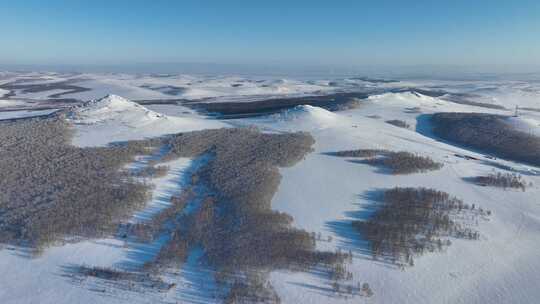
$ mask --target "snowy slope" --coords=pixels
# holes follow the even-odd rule
[[[320,248],[352,250],[355,256],[351,269],[357,282],[368,282],[376,294],[368,303],[533,303],[540,295],[536,283],[540,278],[540,261],[538,257],[540,238],[540,206],[537,201],[540,194],[540,176],[525,176],[536,185],[525,192],[480,187],[466,183],[463,178],[491,172],[494,168],[481,162],[469,161],[454,156],[455,153],[483,156],[431,139],[411,130],[396,127],[385,123],[385,119],[400,119],[413,123],[421,113],[412,113],[406,108],[417,107],[422,114],[438,111],[479,111],[475,107],[455,105],[429,97],[405,93],[373,97],[360,109],[335,114],[339,123],[320,129],[316,120],[312,127],[300,125],[297,130],[309,129],[316,140],[315,152],[309,155],[305,161],[293,167],[282,170],[283,178],[280,188],[273,201],[273,208],[293,215],[296,226],[334,238],[331,243],[319,242]],[[457,240],[445,252],[428,254],[419,258],[413,267],[404,271],[375,262],[362,254],[357,235],[347,225],[351,215],[363,211],[373,203],[365,195],[368,191],[396,186],[423,186],[442,190],[493,211],[494,215],[489,221],[478,223],[483,238],[476,242]],[[445,165],[442,170],[421,174],[394,176],[378,172],[376,168],[323,154],[332,151],[358,148],[371,148],[409,151],[429,156]],[[358,303],[361,299],[336,297],[324,277],[313,274],[295,274],[277,271],[272,277],[272,283],[277,289],[284,303]],[[259,125],[271,131],[283,130],[280,124],[272,124],[261,118]],[[507,165],[523,171],[529,166],[499,160],[501,164]],[[378,119],[367,117],[375,114],[382,116]],[[295,123],[285,129],[294,129]],[[249,121],[257,125],[257,119]]]

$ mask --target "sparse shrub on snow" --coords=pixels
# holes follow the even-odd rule
[[[167,283],[158,277],[152,276],[146,273],[138,272],[129,272],[107,267],[90,267],[82,265],[84,266],[79,266],[71,267],[71,273],[76,276],[85,279],[91,277],[99,280],[98,286],[107,286],[114,287],[126,290],[137,291],[156,290],[160,292],[167,292],[177,284]]]
[[[506,188],[517,188],[525,191],[527,184],[523,179],[521,175],[509,173],[504,173],[497,172],[499,173],[491,173],[485,176],[478,176],[471,178],[471,181],[477,184],[482,185]]]
[[[381,166],[390,169],[393,174],[407,174],[437,170],[443,167],[443,164],[434,161],[430,158],[403,151],[396,152],[378,149],[358,149],[356,150],[348,150],[326,153],[329,155],[344,157],[365,158],[364,160],[354,161],[352,162],[365,163],[375,166]]]
[[[156,178],[163,177],[167,174],[169,170],[169,166],[160,165],[160,166],[149,165],[137,171],[136,170],[135,175],[139,177]]]
[[[398,152],[388,152],[383,154],[379,157],[370,158],[364,161],[365,162],[371,165],[378,166],[382,166],[391,170],[392,174],[409,174],[437,170],[443,167],[443,164],[433,161],[430,157],[421,156],[407,152],[402,151]]]
[[[341,157],[354,157],[365,158],[369,158],[377,156],[381,154],[384,154],[389,152],[388,150],[374,149],[358,149],[354,150],[346,150],[328,153],[329,155]]]
[[[408,123],[402,120],[387,120],[386,123],[399,127],[408,129],[411,126]]]

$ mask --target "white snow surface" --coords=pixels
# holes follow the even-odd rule
[[[309,131],[316,140],[313,152],[293,167],[281,169],[282,178],[280,186],[272,201],[274,209],[290,214],[294,219],[293,226],[334,238],[329,242],[317,242],[320,249],[353,251],[353,263],[347,267],[355,275],[352,284],[368,282],[376,295],[371,298],[337,296],[332,292],[328,278],[315,271],[306,273],[275,271],[271,273],[271,281],[284,303],[534,303],[540,298],[540,206],[540,176],[536,175],[539,168],[500,159],[488,161],[483,155],[430,138],[430,125],[423,115],[438,112],[480,112],[509,115],[513,112],[458,104],[414,93],[386,93],[363,100],[359,108],[340,112],[330,112],[321,108],[304,105],[269,116],[222,121],[207,119],[182,107],[167,105],[142,106],[122,97],[111,95],[72,109],[70,118],[78,131],[73,143],[80,146],[106,145],[110,142],[144,138],[192,130],[225,127],[232,125],[255,125],[268,132]],[[48,249],[39,257],[29,257],[24,249],[8,246],[0,251],[0,303],[15,304],[46,303],[211,303],[214,289],[212,270],[205,267],[199,250],[194,250],[187,262],[176,274],[165,274],[164,279],[179,284],[168,293],[142,293],[106,288],[103,292],[95,290],[96,280],[74,281],[65,270],[75,265],[103,266],[127,269],[148,260],[165,240],[159,240],[145,247],[139,244],[129,244],[117,239],[102,239],[56,246]],[[453,244],[443,252],[428,253],[416,259],[414,267],[403,270],[375,261],[364,255],[361,239],[347,224],[374,204],[369,195],[370,191],[397,186],[430,187],[444,191],[489,210],[493,213],[489,220],[477,223],[482,238],[477,241],[452,240]],[[389,175],[379,169],[325,154],[333,151],[371,148],[420,153],[444,164],[442,170],[402,176]],[[171,195],[181,192],[185,184],[184,177],[197,166],[197,160],[181,159],[168,164],[171,169],[165,177],[150,181],[157,186],[147,208],[133,216],[134,221],[143,220],[166,206]],[[534,184],[524,192],[476,186],[466,182],[463,178],[501,171],[492,164],[506,166],[523,175],[526,181]],[[118,86],[143,89],[145,96],[126,96],[136,99],[162,93],[163,82],[173,85],[201,82],[200,77],[178,76],[167,78],[138,77],[126,75],[109,75],[102,78],[116,78]],[[180,94],[194,94],[190,98],[228,95],[241,99],[240,87],[229,87],[239,79],[218,77]],[[536,134],[540,128],[540,112],[523,111],[518,118],[509,118],[509,125]],[[398,128],[385,122],[392,119],[405,120],[411,129]],[[456,89],[476,90],[480,84],[452,83]],[[276,87],[289,85],[286,80],[267,80],[265,84]],[[486,161],[465,160],[454,154],[470,155]],[[536,104],[532,98],[519,101],[530,106]],[[321,81],[311,85],[318,87],[329,84]],[[515,91],[520,84],[506,84]],[[152,85],[152,89],[140,88],[142,84]],[[500,94],[499,102],[508,95]],[[143,158],[135,166],[148,160]]]

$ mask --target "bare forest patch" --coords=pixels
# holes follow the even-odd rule
[[[114,232],[119,221],[144,205],[150,194],[150,186],[135,181],[122,167],[133,160],[135,155],[150,153],[154,148],[151,142],[131,142],[108,147],[82,148],[75,147],[70,144],[72,133],[68,124],[58,117],[50,117],[21,120],[1,123],[0,140],[0,225],[0,242],[24,244],[33,247],[42,247],[53,242],[63,240],[69,237],[95,237]]]
[[[488,210],[484,210],[474,204],[470,205],[444,192],[426,188],[394,188],[383,190],[380,194],[374,214],[367,220],[359,220],[353,221],[353,226],[359,233],[361,237],[369,242],[369,250],[372,255],[373,259],[381,259],[404,267],[414,265],[414,258],[429,252],[440,251],[451,244],[451,238],[461,239],[476,240],[480,238],[480,234],[475,228],[478,219],[486,218],[492,213]]]
[[[359,149],[355,150],[348,150],[326,153],[330,155],[341,157],[365,158],[361,160],[352,160],[352,162],[361,163],[365,163],[370,165],[388,169],[393,174],[409,174],[437,170],[442,168],[444,164],[433,161],[431,158],[403,151],[396,152],[392,151],[377,149]]]
[[[521,175],[513,173],[503,173],[499,172],[497,173],[491,173],[487,175],[483,176],[477,176],[470,178],[466,179],[478,185],[485,186],[489,186],[498,187],[506,189],[512,189],[510,188],[519,189],[523,191],[530,185],[525,181]]]
[[[499,157],[507,159],[531,164],[536,166],[540,166],[540,137],[514,129],[506,120],[507,116],[478,113],[436,113],[431,116],[431,121],[433,128],[434,135],[448,141],[490,153]]]
[[[167,233],[170,240],[160,251],[155,260],[146,265],[148,270],[155,271],[170,267],[177,267],[186,261],[193,248],[203,248],[205,261],[215,270],[215,280],[223,289],[225,300],[232,303],[247,301],[279,302],[277,295],[265,279],[268,271],[282,269],[302,271],[317,267],[326,272],[330,278],[336,275],[345,280],[346,271],[343,264],[349,260],[349,254],[315,250],[316,238],[312,233],[292,227],[293,218],[287,214],[271,210],[271,200],[280,182],[279,168],[294,165],[310,152],[314,141],[310,135],[305,133],[279,134],[265,134],[253,128],[240,129],[223,129],[198,131],[174,135],[166,140],[171,151],[162,160],[169,160],[179,157],[193,157],[209,155],[209,162],[191,176],[191,185],[184,193],[174,199],[172,206],[161,213],[147,227],[139,227],[139,234],[145,236]],[[185,206],[194,200],[200,202],[195,210],[185,213]]]
[[[410,128],[410,125],[406,122],[402,120],[398,120],[394,119],[395,120],[387,120],[386,123],[393,125],[397,127],[408,129]]]

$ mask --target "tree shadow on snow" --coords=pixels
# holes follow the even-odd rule
[[[359,207],[359,210],[345,212],[346,219],[325,222],[325,227],[335,234],[337,237],[337,244],[342,249],[351,251],[355,257],[371,260],[384,266],[393,267],[390,262],[385,261],[384,259],[374,260],[370,244],[365,238],[360,231],[354,228],[353,223],[355,221],[362,221],[369,220],[378,209],[378,205],[382,200],[384,189],[374,189],[357,196],[364,203],[356,203],[355,205]]]

